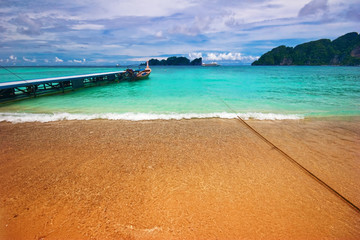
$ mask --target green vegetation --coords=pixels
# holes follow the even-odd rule
[[[149,64],[150,66],[161,65],[201,65],[202,63],[202,58],[198,58],[191,61],[188,58],[184,57],[178,57],[172,56],[174,57],[170,57],[165,60],[151,59],[149,60]]]
[[[355,32],[348,33],[332,41],[328,39],[322,39],[305,43],[298,45],[294,48],[285,46],[283,45],[273,49],[263,55],[256,61],[251,64],[254,65],[360,65],[360,35]]]

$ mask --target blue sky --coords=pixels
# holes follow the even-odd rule
[[[164,58],[175,55],[191,58],[202,57],[204,62],[218,62],[228,64],[249,64],[262,54],[279,45],[293,46],[308,41],[323,38],[333,39],[348,32],[360,32],[360,0],[298,0],[294,1],[284,0],[193,0],[54,0],[0,0],[0,64],[8,66],[17,65],[106,65],[127,64],[141,62],[151,58]]]

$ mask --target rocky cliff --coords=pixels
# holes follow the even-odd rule
[[[348,33],[332,41],[328,39],[322,39],[301,44],[293,48],[284,46],[284,45],[275,48],[261,56],[258,60],[252,63],[252,65],[360,65],[360,35],[353,31],[352,33]]]

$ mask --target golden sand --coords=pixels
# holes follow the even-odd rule
[[[0,239],[360,239],[360,214],[301,170],[264,142],[236,120],[204,119],[200,120],[130,122],[101,120],[83,121],[66,121],[46,123],[24,123],[20,124],[0,123]],[[276,145],[356,205],[360,207],[360,121],[341,121],[302,120],[298,121],[248,121],[253,126]]]

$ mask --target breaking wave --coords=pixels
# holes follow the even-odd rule
[[[67,120],[92,120],[97,119],[120,120],[138,121],[147,120],[170,120],[193,119],[217,118],[228,119],[233,119],[238,116],[246,120],[250,119],[263,120],[294,120],[303,119],[305,116],[294,114],[286,114],[264,113],[258,113],[254,112],[246,113],[239,113],[237,114],[224,112],[220,113],[172,113],[166,114],[144,113],[134,113],[130,112],[128,113],[112,113],[90,114],[64,113],[54,113],[50,114],[34,113],[0,113],[0,122],[4,121],[13,123],[34,122],[47,122]]]

